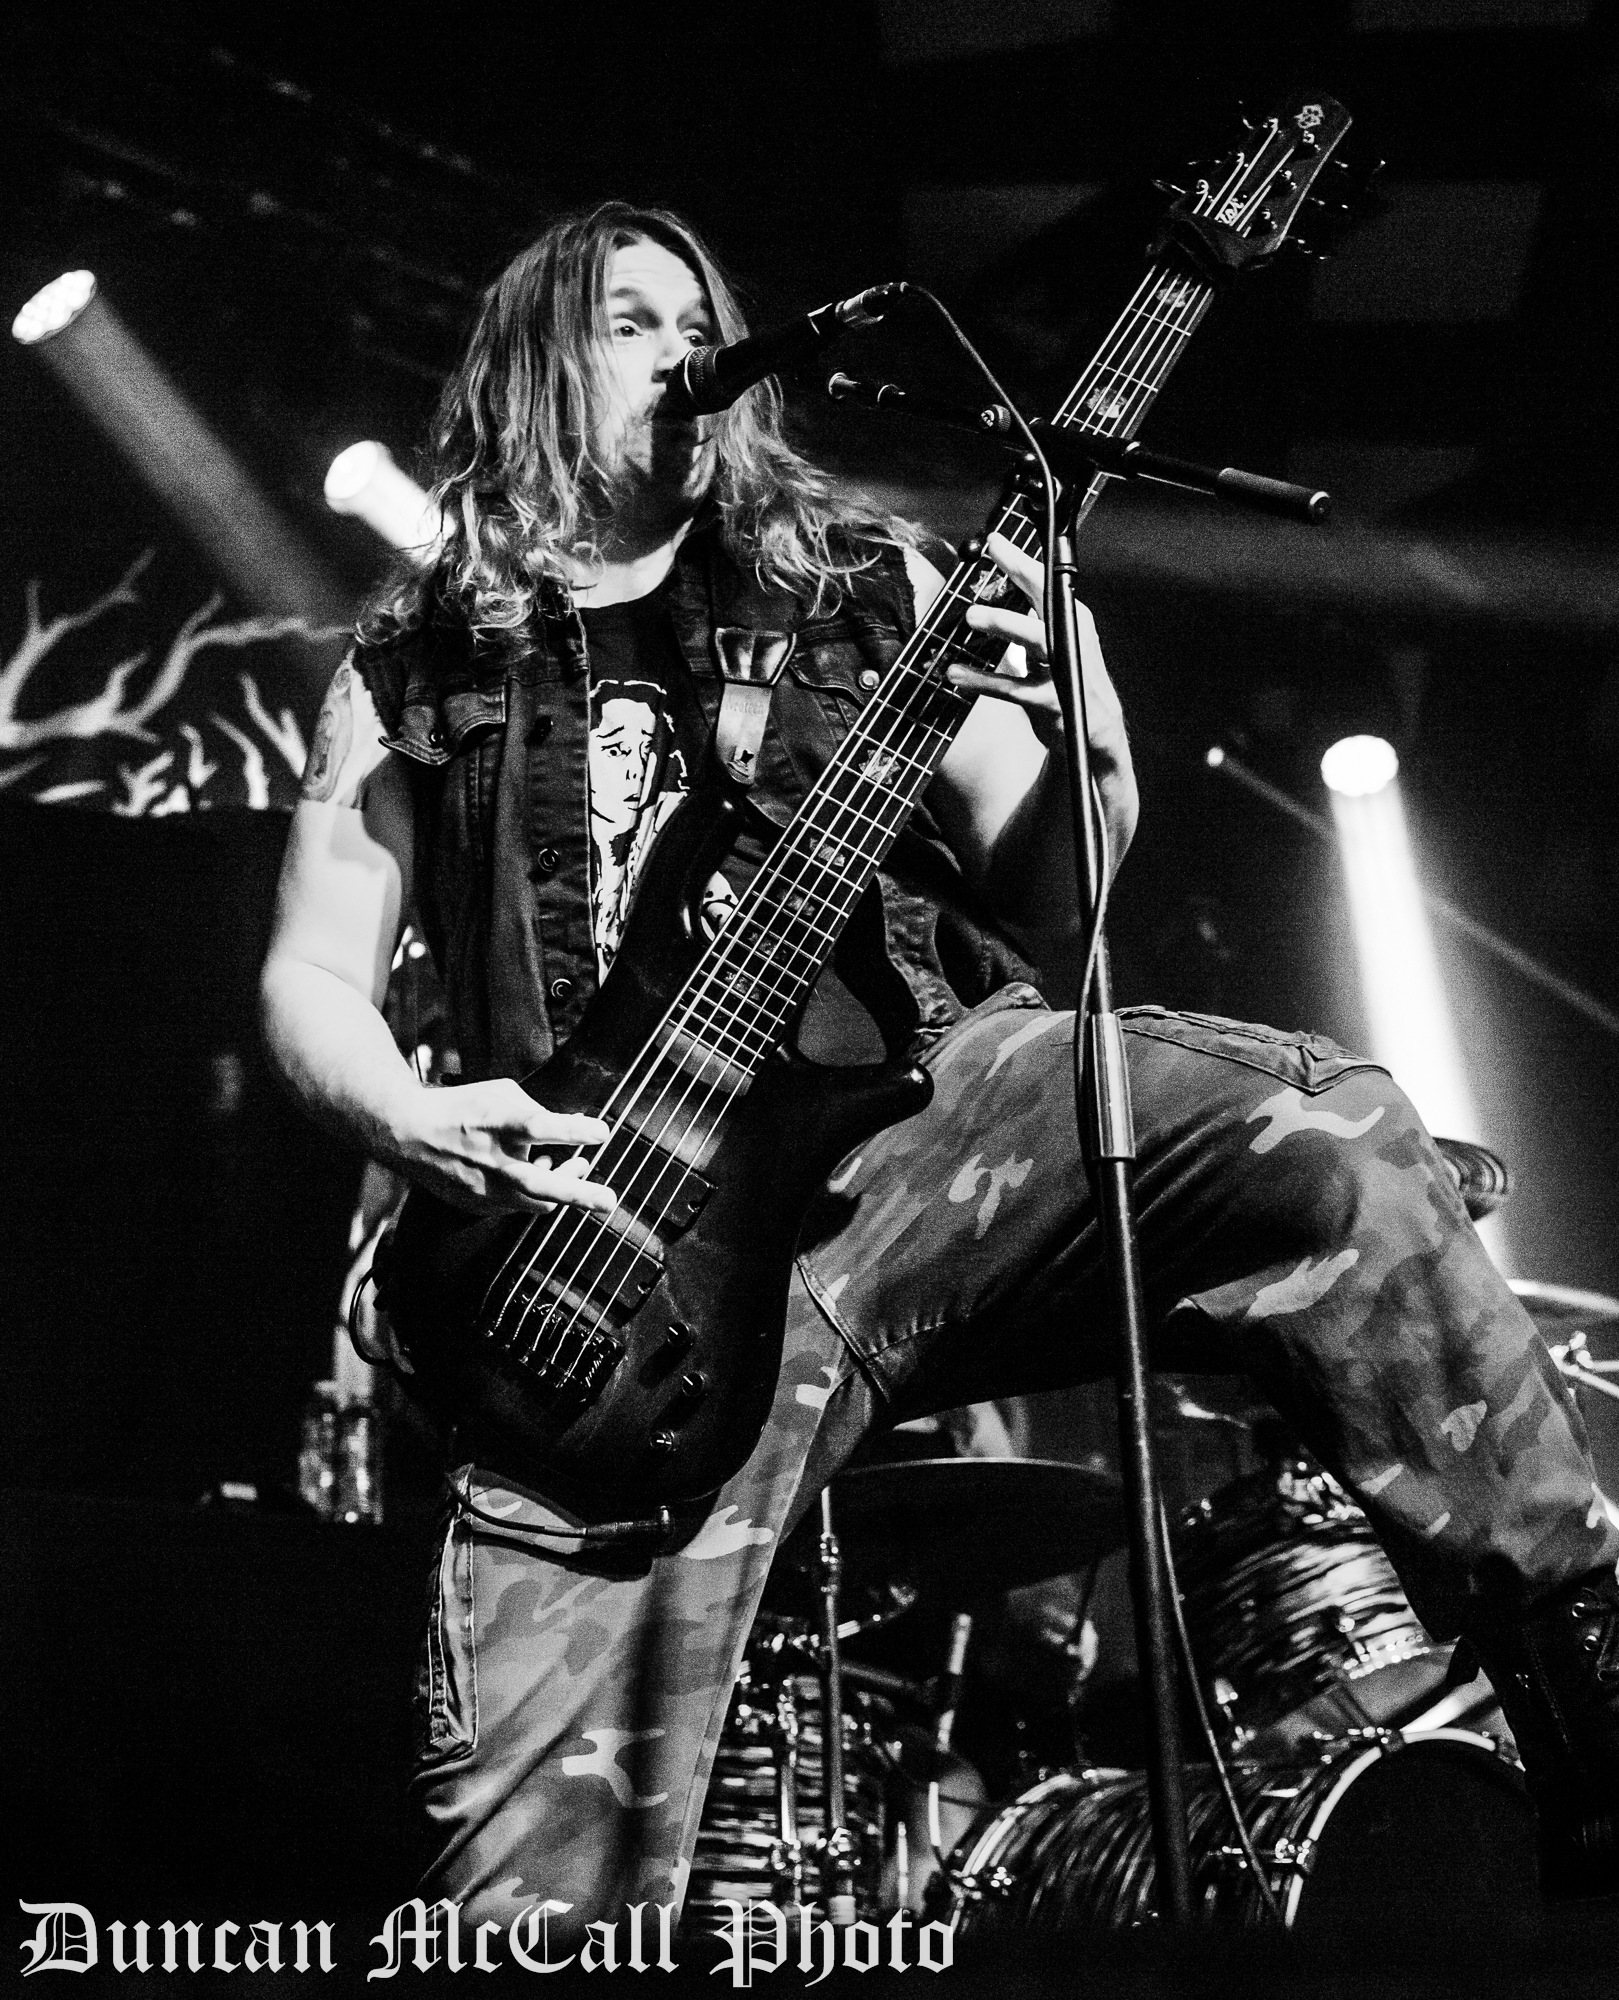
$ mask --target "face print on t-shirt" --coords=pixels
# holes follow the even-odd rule
[[[588,750],[590,812],[593,858],[592,911],[599,975],[604,978],[618,947],[638,870],[657,831],[689,788],[689,775],[679,746],[673,742],[665,710],[664,689],[654,681],[615,679],[593,693]]]

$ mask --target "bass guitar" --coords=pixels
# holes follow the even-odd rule
[[[716,765],[675,812],[649,856],[615,964],[566,1045],[521,1083],[552,1110],[598,1114],[612,1130],[592,1169],[620,1198],[615,1213],[476,1216],[413,1192],[378,1266],[379,1297],[416,1364],[412,1388],[430,1408],[502,1443],[507,1466],[588,1509],[651,1509],[710,1493],[747,1460],[767,1420],[778,1372],[795,1240],[808,1202],[847,1152],[927,1103],[932,1085],[918,1067],[821,1068],[788,1052],[787,1039],[820,969],[971,707],[943,677],[953,660],[990,668],[1001,647],[963,626],[966,608],[1007,595],[1003,574],[972,552],[959,562],[717,935],[706,940],[694,910],[702,886],[735,837],[748,795]],[[1111,437],[1132,437],[1225,279],[1275,253],[1350,120],[1333,99],[1307,96],[1269,119],[1173,206],[1138,287],[1053,421]],[[1039,541],[1034,509],[1015,495],[1000,506],[989,526],[1032,553]],[[1098,474],[1082,500],[1087,512],[1107,482]]]

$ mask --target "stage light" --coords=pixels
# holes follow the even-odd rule
[[[90,272],[69,272],[29,298],[13,321],[12,336],[38,356],[211,558],[222,578],[260,611],[309,619],[340,631],[352,621],[352,596],[331,578],[219,436],[211,429],[158,362],[120,319]],[[332,666],[320,653],[299,648],[299,657],[323,687]]]
[[[1345,797],[1366,797],[1377,793],[1396,779],[1399,767],[1395,749],[1385,739],[1369,735],[1357,735],[1342,739],[1331,746],[1321,759],[1321,774],[1330,791]]]
[[[20,344],[33,345],[66,329],[86,308],[95,294],[96,280],[90,271],[78,270],[62,274],[31,297],[18,312],[12,324],[12,335]]]
[[[1416,870],[1398,780],[1398,760],[1392,746],[1377,737],[1357,736],[1336,742],[1322,758],[1322,776],[1328,788],[1353,929],[1371,1055],[1391,1071],[1432,1132],[1461,1139],[1484,1139],[1439,967]],[[1499,1262],[1506,1254],[1500,1216],[1490,1217],[1480,1231]]]
[[[348,446],[334,458],[324,481],[325,499],[333,511],[358,517],[388,543],[425,567],[432,559],[442,530],[441,520],[427,492],[400,469],[385,446],[371,439]]]

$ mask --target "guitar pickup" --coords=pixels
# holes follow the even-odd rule
[[[637,1256],[630,1272],[612,1283],[612,1304],[629,1302],[631,1312],[643,1303],[655,1288],[662,1274],[661,1265],[648,1257]]]
[[[663,1226],[684,1229],[689,1227],[699,1214],[713,1192],[713,1185],[697,1173],[688,1170],[677,1193],[668,1202]]]

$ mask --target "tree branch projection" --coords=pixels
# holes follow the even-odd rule
[[[260,615],[221,620],[224,596],[216,591],[182,621],[149,678],[143,677],[153,655],[147,647],[118,659],[92,697],[23,713],[64,660],[67,642],[115,610],[142,608],[139,584],[156,552],[148,548],[133,560],[116,583],[83,608],[44,618],[37,578],[26,585],[23,637],[0,669],[0,789],[25,790],[25,781],[43,774],[53,748],[111,738],[151,747],[156,754],[145,760],[118,764],[116,781],[88,776],[42,784],[26,793],[43,804],[94,800],[123,816],[161,815],[221,803],[216,785],[227,755],[249,807],[264,810],[273,800],[265,744],[298,780],[307,754],[304,736],[291,709],[270,710],[252,673],[238,672],[243,714],[235,720],[212,706],[204,716],[173,724],[163,713],[185,689],[192,669],[204,653],[288,641],[317,645],[340,635],[343,627],[314,625],[305,617]],[[219,731],[232,749],[223,753],[203,736],[204,722]]]

